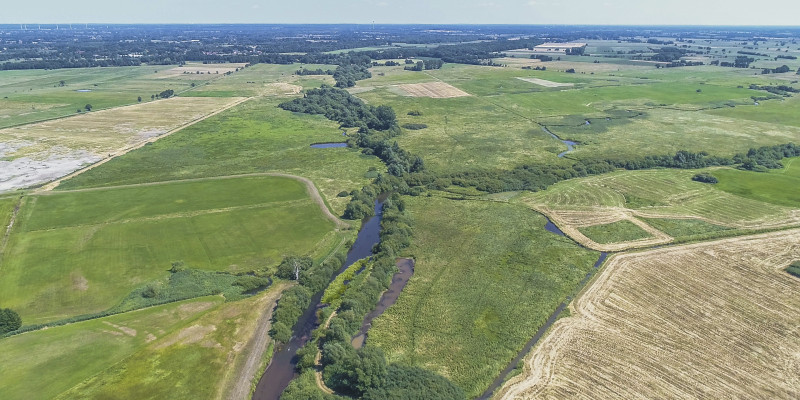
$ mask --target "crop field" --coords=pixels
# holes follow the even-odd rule
[[[405,84],[399,85],[399,88],[412,97],[444,98],[469,96],[469,94],[446,83],[442,82],[431,82],[427,83]]]
[[[0,269],[0,287],[5,305],[17,309],[26,324],[40,323],[105,310],[117,304],[132,290],[148,282],[165,278],[172,262],[183,261],[188,268],[216,271],[247,271],[276,265],[285,254],[325,254],[339,243],[333,222],[322,213],[319,204],[309,199],[303,183],[289,178],[260,176],[172,183],[37,195],[26,198],[8,241]]]
[[[724,168],[710,169],[710,173],[720,177],[720,184],[712,185],[692,181],[691,177],[698,172],[691,170],[669,170],[625,171],[561,182],[541,192],[524,194],[516,199],[551,216],[567,226],[585,226],[591,224],[609,223],[632,216],[645,218],[649,221],[653,219],[688,219],[726,228],[754,229],[792,225],[800,223],[800,210],[796,202],[792,208],[789,200],[795,195],[794,186],[784,186],[785,181],[793,182],[794,167],[790,167],[784,175],[777,171],[752,176],[750,172]],[[743,192],[757,193],[757,187],[770,188],[755,195],[744,196]],[[738,187],[738,192],[730,193],[733,189],[722,189],[728,187]]]
[[[797,311],[800,307],[800,281],[783,272],[784,268],[800,256],[800,230],[791,230],[760,235],[619,255],[609,261],[592,284],[571,304],[571,317],[560,319],[525,362],[525,371],[506,384],[499,398],[613,398],[797,398],[800,394],[796,373],[800,343],[797,328]]]
[[[29,123],[54,118],[74,115],[77,109],[83,109],[86,104],[91,104],[97,110],[137,103],[137,98],[141,97],[143,102],[151,101],[151,95],[170,89],[179,92],[191,89],[191,83],[199,84],[198,77],[208,80],[216,79],[224,75],[173,74],[166,72],[178,67],[172,66],[162,66],[148,67],[84,68],[38,70],[0,71],[0,128]]]
[[[243,98],[190,98],[177,97],[168,99],[88,113],[66,118],[0,130],[0,150],[2,171],[0,175],[0,191],[9,190],[42,183],[67,174],[85,165],[107,157],[112,154],[159,136],[199,119],[211,113],[239,102]]]
[[[336,124],[318,116],[291,113],[275,107],[282,98],[258,98],[204,120],[144,147],[111,160],[100,168],[88,171],[62,183],[59,188],[68,189],[153,182],[182,179],[264,172],[284,172],[312,179],[334,213],[342,214],[348,199],[336,197],[339,192],[358,189],[370,180],[364,176],[370,167],[385,171],[384,166],[377,157],[360,154],[357,150],[344,148],[317,149],[308,147],[313,143],[341,141],[345,139]]]
[[[103,318],[32,332],[3,339],[0,343],[0,384],[3,388],[3,399],[51,399],[85,380],[98,374],[183,325],[190,323],[203,313],[220,305],[224,300],[219,296],[200,298]],[[47,374],[47,379],[41,379],[44,370]],[[31,382],[38,382],[34,389]]]
[[[545,219],[532,211],[516,205],[491,202],[452,201],[433,197],[406,199],[414,221],[415,238],[409,252],[416,260],[415,272],[396,304],[375,320],[369,334],[369,343],[384,350],[389,361],[424,367],[442,374],[463,388],[470,398],[479,395],[522,348],[561,301],[573,291],[597,259],[598,253],[580,248],[568,239],[545,231]]]

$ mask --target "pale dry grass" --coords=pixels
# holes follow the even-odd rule
[[[438,81],[436,82],[418,83],[410,84],[403,84],[397,86],[409,96],[414,97],[447,98],[470,96],[469,94],[445,82]]]
[[[518,79],[544,87],[554,88],[557,87],[570,87],[575,85],[572,83],[563,83],[555,82],[537,78],[533,78],[517,77]]]
[[[192,63],[183,66],[171,68],[158,72],[155,77],[158,79],[182,77],[187,78],[207,80],[216,77],[224,76],[225,73],[230,72],[235,72],[237,68],[241,69],[247,64],[243,63],[233,63],[211,64],[196,64]]]
[[[800,229],[786,231],[620,255],[611,259],[592,285],[569,306],[573,316],[559,320],[525,362],[525,372],[511,380],[496,396],[503,399],[560,398],[596,399],[603,398],[692,398],[756,399],[800,397],[800,381],[797,374],[800,362],[800,281],[781,270],[800,256]]]

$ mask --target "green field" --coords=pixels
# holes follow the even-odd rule
[[[276,177],[246,177],[211,181],[188,182],[60,193],[27,197],[8,243],[0,270],[0,290],[4,295],[4,305],[18,311],[27,325],[105,310],[115,305],[133,289],[147,282],[166,277],[172,261],[183,260],[188,268],[237,272],[270,267],[277,264],[285,254],[323,254],[338,244],[333,222],[323,215],[318,205],[307,197],[302,183],[292,179]]]
[[[491,202],[452,201],[438,198],[409,198],[408,207],[414,220],[415,237],[408,251],[417,261],[414,275],[396,304],[375,320],[369,334],[369,344],[381,347],[387,353],[388,361],[420,366],[436,371],[449,378],[464,389],[470,397],[479,395],[534,334],[560,302],[570,294],[596,261],[598,253],[580,248],[569,239],[547,232],[543,217],[521,206]]]
[[[621,220],[613,223],[588,226],[584,227],[578,227],[579,231],[595,242],[603,244],[624,242],[647,238],[652,236],[635,224],[627,220]]]
[[[202,313],[219,305],[224,300],[220,297],[205,297],[103,318],[28,333],[0,340],[0,384],[3,388],[3,399],[50,399],[123,360],[143,348],[156,337],[161,337],[178,327],[192,323]]]
[[[276,108],[281,98],[263,98],[253,100],[200,122],[147,146],[106,163],[103,167],[89,171],[63,183],[59,189],[68,189],[151,182],[191,178],[277,171],[307,177],[313,181],[336,213],[342,213],[348,199],[335,197],[341,191],[350,191],[361,187],[369,181],[365,176],[370,166],[385,171],[385,167],[376,157],[362,155],[356,150],[344,148],[316,149],[308,147],[313,143],[340,141],[344,139],[337,125],[320,116],[298,115]]]
[[[706,235],[713,235],[725,231],[732,229],[721,225],[712,224],[702,220],[694,219],[673,219],[651,218],[642,218],[646,223],[659,230],[676,239],[684,239]]]
[[[615,212],[614,208],[625,208],[664,218],[694,216],[725,225],[758,225],[765,222],[778,222],[786,220],[794,207],[771,203],[730,193],[721,189],[725,184],[710,185],[690,180],[699,170],[661,170],[623,171],[560,182],[543,191],[522,195],[519,200],[529,204],[541,204],[556,210],[582,210],[600,213]],[[706,170],[716,176],[733,176],[746,175],[751,173],[725,168]],[[752,176],[763,179],[772,178],[773,173]],[[779,180],[782,175],[774,173]],[[783,190],[776,186],[773,190]]]
[[[713,171],[714,176],[719,179],[718,188],[723,191],[739,196],[772,204],[796,208],[800,207],[800,162],[797,162],[797,158],[783,160],[787,166],[783,169],[770,171],[766,173],[728,169]]]
[[[169,89],[179,92],[191,89],[192,81],[196,84],[221,77],[217,75],[203,75],[204,80],[197,80],[195,76],[187,77],[179,74],[165,76],[163,72],[176,66],[144,66],[140,67],[84,68],[45,70],[0,71],[0,128],[53,118],[73,115],[87,104],[91,104],[96,110],[137,103],[137,97],[141,96],[144,103],[151,100],[150,96]],[[65,81],[65,86],[60,86],[61,81]],[[90,90],[87,92],[80,92],[76,90]]]

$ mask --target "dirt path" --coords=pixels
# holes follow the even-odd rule
[[[270,341],[269,332],[271,328],[271,317],[276,303],[279,299],[283,292],[289,285],[287,282],[270,289],[276,291],[264,304],[265,309],[258,321],[256,331],[248,344],[251,350],[247,356],[241,371],[237,375],[236,382],[227,394],[226,398],[232,400],[244,400],[249,398],[253,379],[258,377],[256,376]]]
[[[243,103],[254,97],[247,97],[231,103],[211,113],[191,121],[181,126],[171,130],[161,135],[149,138],[134,145],[118,150],[107,157],[95,163],[64,176],[48,183],[35,191],[35,193],[46,191],[50,191],[57,187],[63,181],[69,179],[99,166],[115,158],[142,147],[181,130]]]
[[[58,191],[46,190],[43,189],[34,193],[37,195],[48,195],[66,193],[97,191],[125,188],[165,185],[174,183],[206,181],[212,180],[233,179],[245,177],[271,176],[291,178],[299,181],[305,184],[308,193],[312,200],[318,204],[326,217],[335,223],[340,228],[347,228],[351,225],[340,219],[332,213],[325,203],[321,195],[316,187],[310,179],[300,176],[276,172],[266,172],[262,173],[257,173],[197,178],[152,182],[124,185],[101,187],[79,189]]]
[[[321,350],[318,349],[315,359],[316,370],[315,373],[315,380],[318,388],[327,394],[334,394],[335,392],[331,389],[325,385],[322,375],[321,364],[321,357],[322,355]],[[332,319],[336,315],[336,311],[333,311],[326,321],[323,328],[327,329]]]
[[[0,262],[1,260],[12,229],[21,206],[23,198],[24,197],[20,196],[15,206],[11,216],[9,220],[9,224],[7,226],[2,239],[2,242],[0,242]]]

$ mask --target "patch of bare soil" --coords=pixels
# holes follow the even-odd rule
[[[448,98],[469,96],[469,94],[445,82],[437,81],[438,82],[433,82],[409,84],[403,84],[397,86],[409,96],[416,97],[443,98]]]

